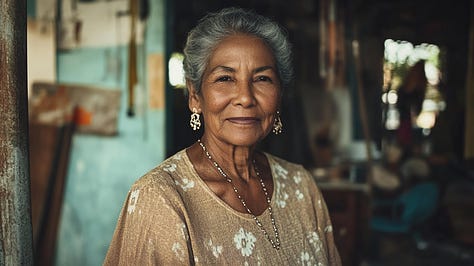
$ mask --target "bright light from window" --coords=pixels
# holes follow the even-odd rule
[[[387,112],[387,118],[385,124],[386,129],[390,130],[394,130],[398,128],[400,124],[399,112],[398,111],[394,106],[389,106],[389,108]]]
[[[445,101],[442,101],[438,102],[438,108],[440,111],[444,111],[446,107],[446,103]]]
[[[422,106],[422,110],[424,111],[433,112],[431,111],[436,111],[438,110],[438,106],[436,102],[434,100],[430,99],[425,99],[423,102]]]
[[[426,62],[425,65],[425,71],[428,83],[432,85],[436,85],[438,84],[440,79],[439,75],[439,71],[437,67],[435,66],[430,62]]]
[[[391,90],[388,92],[387,99],[389,104],[396,104],[398,99],[398,96],[396,92],[397,91]]]
[[[169,75],[169,81],[171,85],[177,88],[185,88],[185,75],[183,65],[184,55],[180,53],[173,53],[168,63]]]
[[[399,44],[399,45],[397,53],[397,61],[400,62],[404,62],[408,60],[410,56],[413,52],[413,46],[411,43],[404,41]]]
[[[387,39],[384,44],[385,48],[385,57],[387,61],[391,63],[395,63],[397,62],[396,53],[398,46],[398,44],[394,41],[390,39]]]
[[[387,104],[396,104],[398,99],[398,96],[396,92],[397,91],[391,90],[389,92],[385,93],[383,93],[382,98],[383,103]]]
[[[416,122],[417,126],[424,129],[428,129],[432,128],[435,124],[436,116],[434,112],[424,111],[423,110],[417,118]]]
[[[414,124],[428,132],[434,125],[438,112],[444,110],[446,105],[438,89],[441,78],[441,71],[439,70],[440,62],[440,50],[438,46],[432,44],[422,43],[415,46],[411,42],[388,39],[384,43],[384,69],[382,102],[388,106],[385,115],[385,127],[390,130],[397,129],[400,123],[399,118],[399,112],[396,105],[398,101],[398,90],[403,84],[405,77],[407,71],[420,60],[424,60],[425,74],[428,82],[422,109]]]
[[[391,39],[387,39],[384,43],[385,53],[384,51],[385,60],[393,64],[407,64],[410,66],[414,65],[418,60],[424,60],[431,63],[435,67],[439,65],[439,57],[440,49],[436,45],[423,43],[415,46],[411,43],[406,41],[395,41]]]

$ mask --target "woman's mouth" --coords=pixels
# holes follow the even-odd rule
[[[231,117],[233,118],[228,118],[227,120],[232,123],[237,124],[244,125],[248,125],[256,123],[260,121],[261,120],[255,117]]]

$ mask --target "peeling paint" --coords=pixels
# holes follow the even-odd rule
[[[32,265],[32,243],[28,155],[28,120],[26,74],[26,10],[25,1],[7,0],[1,0],[0,5],[0,118],[1,123],[0,134],[0,265]]]

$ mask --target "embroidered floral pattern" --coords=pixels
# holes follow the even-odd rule
[[[187,191],[195,186],[195,182],[186,178],[184,178],[179,181],[180,180],[175,180],[175,184],[179,186],[185,191]]]
[[[317,252],[319,253],[322,249],[322,243],[319,236],[316,231],[312,231],[314,232],[310,232],[307,236],[307,240],[308,238],[309,243],[313,245],[316,251]]]
[[[211,239],[210,238],[207,244],[208,244],[208,249],[210,249],[211,250],[214,257],[217,258],[222,254],[223,248],[221,245],[213,245],[213,243]]]
[[[177,167],[177,165],[175,164],[167,164],[163,166],[163,170],[167,172],[171,173],[175,171],[176,171]]]
[[[187,242],[189,239],[189,235],[187,233],[187,228],[185,224],[183,223],[179,223],[175,226],[177,226],[177,229],[179,233],[180,233],[184,240],[185,239]]]
[[[135,211],[137,202],[138,200],[140,190],[138,189],[137,189],[132,192],[131,192],[128,205],[127,211],[130,215],[131,214]]]
[[[302,175],[300,171],[299,170],[296,174],[296,175],[293,176],[293,179],[296,184],[299,184],[302,180],[302,176],[300,175]]]
[[[256,237],[250,232],[246,232],[243,228],[239,228],[241,229],[235,234],[234,238],[234,242],[237,249],[241,251],[242,256],[247,257],[251,255],[253,251],[254,245],[255,247]]]
[[[309,243],[313,244],[317,244],[320,239],[316,231],[312,231],[314,232],[309,233],[307,237],[309,241]]]
[[[286,205],[286,201],[288,200],[289,196],[285,189],[286,185],[284,182],[279,182],[278,178],[279,179],[287,179],[288,177],[288,171],[279,164],[275,163],[273,167],[275,174],[275,195],[276,195],[275,199],[275,203],[277,207],[284,208]]]
[[[181,245],[182,244],[175,242],[172,247],[172,251],[174,252],[176,256],[180,261],[184,261],[185,256],[185,252]]]
[[[332,225],[328,225],[330,226],[325,227],[324,232],[330,233],[333,232],[333,228]]]
[[[283,179],[287,179],[288,178],[287,174],[288,176],[288,171],[279,164],[276,163],[274,166],[275,174],[276,172],[276,177],[283,178]]]
[[[278,207],[282,208],[286,207],[286,201],[289,197],[289,196],[285,190],[286,185],[283,183],[277,181],[275,182],[276,192],[275,203]]]
[[[311,255],[306,251],[302,251],[300,255],[300,258],[299,263],[302,265],[314,265],[314,257]]]
[[[304,197],[303,193],[299,190],[296,190],[295,195],[296,193],[296,197],[298,200],[302,200]]]

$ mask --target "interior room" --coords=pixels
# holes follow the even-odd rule
[[[1,238],[0,265],[16,261],[14,253],[26,244],[8,240],[8,230],[19,230],[30,242],[32,259],[36,265],[102,265],[121,210],[131,185],[139,178],[165,159],[196,142],[202,134],[202,130],[194,131],[189,125],[190,111],[188,107],[183,70],[183,49],[188,33],[206,13],[232,6],[250,9],[275,20],[286,30],[293,47],[294,80],[290,89],[283,91],[281,116],[284,126],[282,135],[269,134],[259,145],[260,149],[289,161],[303,165],[313,176],[326,201],[333,226],[335,240],[343,265],[474,265],[474,66],[474,2],[470,0],[449,1],[443,0],[293,0],[192,1],[188,0],[29,0],[8,2],[0,4],[2,17],[22,21],[19,31],[26,53],[22,67],[28,70],[21,80],[9,84],[12,66],[21,55],[9,52],[11,35],[2,35],[2,95],[12,95],[13,86],[24,91],[26,97],[0,99],[2,116],[2,149],[0,161],[8,162],[15,158],[17,142],[6,136],[23,131],[7,126],[12,121],[24,119],[28,125],[21,143],[26,146],[27,163],[2,167],[2,179],[17,175],[10,168],[25,170],[27,190],[20,188],[23,182],[1,182],[0,197],[6,204],[15,191],[27,204],[18,207],[26,216],[17,211],[8,214],[14,204],[0,205]],[[19,115],[12,113],[13,105],[21,102]],[[7,12],[20,7],[27,8],[23,13]]]

